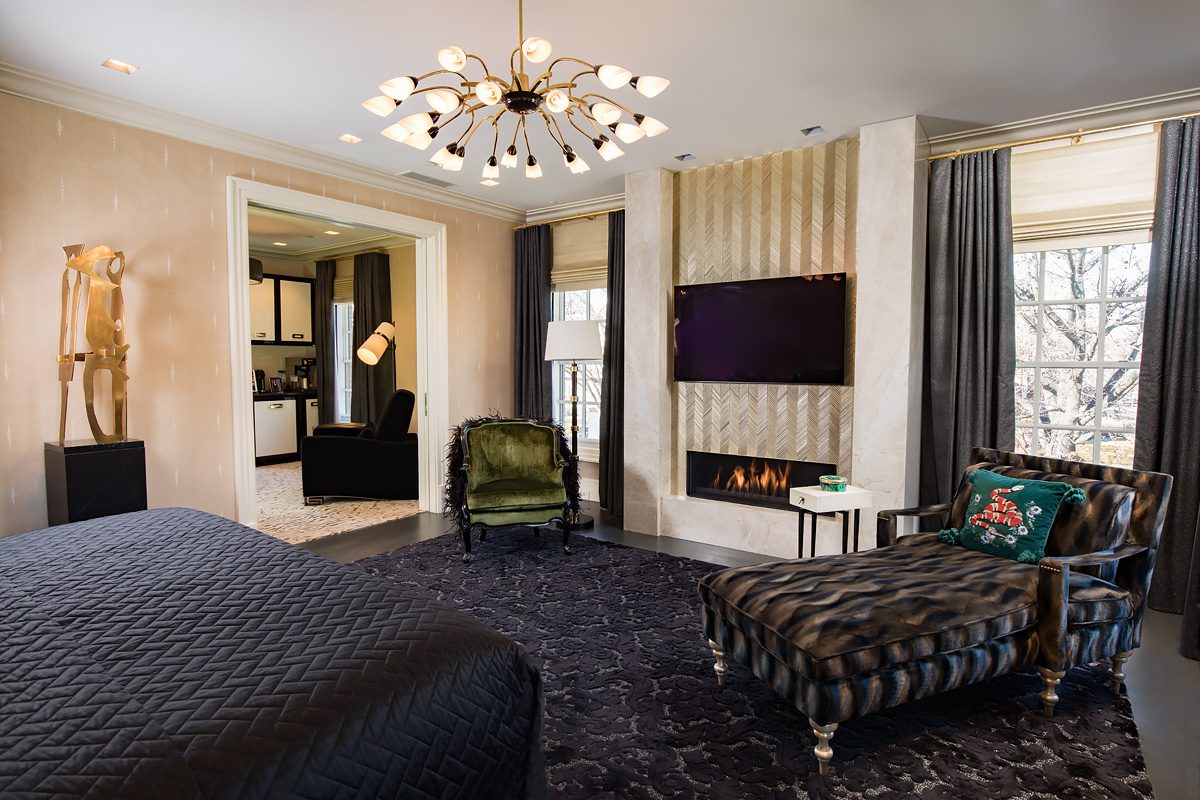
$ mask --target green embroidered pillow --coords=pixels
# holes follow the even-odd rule
[[[1037,563],[1042,557],[1056,515],[1062,503],[1080,504],[1087,498],[1081,489],[1060,482],[1016,479],[980,469],[970,475],[971,492],[962,526],[957,529],[943,529],[938,538],[947,543],[960,543],[965,547],[1027,563]]]

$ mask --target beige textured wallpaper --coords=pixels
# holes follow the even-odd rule
[[[0,535],[45,525],[43,443],[56,436],[59,403],[55,361],[64,245],[106,243],[126,252],[125,291],[130,344],[129,421],[131,435],[146,440],[149,502],[153,506],[184,505],[226,515],[233,514],[230,365],[227,274],[226,177],[232,175],[441,222],[447,224],[451,420],[512,406],[512,244],[510,223],[372,187],[227,152],[105,121],[42,103],[0,94],[0,369]],[[75,379],[67,437],[82,438],[90,435],[82,407],[82,381]]]
[[[675,192],[675,281],[684,284],[841,272],[854,274],[857,140],[847,140],[677,173]],[[805,386],[770,384],[676,383],[673,398],[675,429],[672,472],[675,493],[684,494],[686,450],[692,450],[834,463],[849,476],[853,411],[852,335],[847,348],[848,386]],[[854,330],[853,298],[854,280],[850,277],[850,332]]]

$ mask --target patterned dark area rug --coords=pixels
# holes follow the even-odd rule
[[[460,563],[461,541],[449,535],[357,562],[366,571],[433,594],[522,643],[542,671],[546,706],[544,742],[552,798],[804,798],[808,797],[935,798],[1145,798],[1152,794],[1128,697],[1112,695],[1100,666],[1074,670],[1064,679],[1054,720],[1042,717],[1037,673],[1008,676],[842,724],[834,740],[835,755],[829,780],[818,777],[807,720],[743,668],[733,665],[725,689],[718,690],[701,624],[696,583],[713,565],[574,536],[574,554],[563,556],[557,535],[534,538],[530,531],[492,532],[471,564]]]

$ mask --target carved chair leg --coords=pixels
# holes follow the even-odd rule
[[[1044,686],[1040,696],[1043,702],[1045,715],[1048,719],[1053,717],[1054,709],[1059,699],[1056,689],[1065,675],[1065,671],[1057,671],[1042,667],[1038,667]]]
[[[1111,667],[1109,671],[1111,688],[1114,693],[1119,694],[1126,677],[1124,670],[1124,665],[1132,654],[1132,651],[1125,651],[1114,654],[1111,658]]]
[[[833,752],[830,742],[839,726],[836,722],[828,725],[820,725],[810,718],[809,723],[818,740],[813,752],[818,760],[819,773],[822,777],[827,775]]]
[[[487,528],[481,526],[479,529],[479,540],[481,543],[486,541],[487,532]]]
[[[461,528],[461,535],[464,543],[465,551],[462,557],[462,561],[466,563],[472,561],[473,555],[471,550],[472,546],[472,533],[474,526],[469,525]]]
[[[715,658],[715,662],[714,669],[719,687],[723,687],[728,670],[725,659],[726,653],[717,642],[709,639],[709,643]]]

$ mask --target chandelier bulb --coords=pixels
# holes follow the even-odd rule
[[[384,82],[378,87],[382,94],[392,98],[398,103],[406,99],[414,90],[417,84],[417,79],[409,76],[400,76]]]
[[[625,86],[629,83],[633,76],[631,72],[625,68],[614,65],[605,64],[596,68],[596,74],[599,79],[607,88],[615,90]]]
[[[388,126],[381,131],[382,135],[395,141],[403,143],[413,132],[410,128],[404,125],[402,121]]]
[[[614,105],[604,102],[598,102],[591,105],[589,109],[594,119],[601,125],[608,125],[617,122],[621,116],[621,110]]]
[[[564,148],[564,161],[566,165],[573,174],[580,174],[589,171],[590,168],[583,159],[568,148]]]
[[[499,169],[496,157],[494,155],[488,158],[482,171],[481,177],[485,179],[494,179],[499,177]]]
[[[387,117],[398,107],[399,102],[385,95],[378,95],[362,102],[361,104],[363,108],[381,117]]]
[[[608,126],[620,140],[628,144],[636,141],[646,136],[646,132],[639,126],[623,122]]]
[[[561,113],[567,109],[571,103],[568,93],[560,89],[554,89],[546,93],[544,100],[546,105],[552,113]]]
[[[548,41],[539,37],[529,37],[524,40],[521,47],[524,58],[532,63],[541,63],[548,59],[552,51],[552,46]]]
[[[462,71],[467,62],[467,57],[465,52],[460,48],[456,46],[448,46],[438,50],[438,61],[444,69],[457,73]]]
[[[648,137],[654,137],[670,129],[664,124],[657,119],[640,114],[635,114],[634,119],[639,129]]]
[[[593,143],[602,158],[606,161],[610,161],[623,155],[623,151],[605,136],[601,135],[598,139],[593,139]]]
[[[659,94],[668,87],[670,81],[664,78],[653,76],[637,76],[630,80],[629,85],[644,96],[648,98],[653,98]]]
[[[461,96],[456,92],[444,89],[439,89],[426,93],[425,98],[431,109],[440,114],[447,114],[452,112],[458,108],[462,101]]]
[[[500,86],[491,80],[486,80],[479,83],[475,86],[475,94],[479,100],[488,106],[494,106],[500,102],[503,94]]]
[[[452,144],[444,148],[439,148],[431,158],[430,162],[444,169],[448,169],[447,164],[454,156],[456,151],[456,146]]]
[[[526,173],[526,177],[529,178],[534,179],[542,177],[542,170],[535,157],[531,155],[527,158]]]

